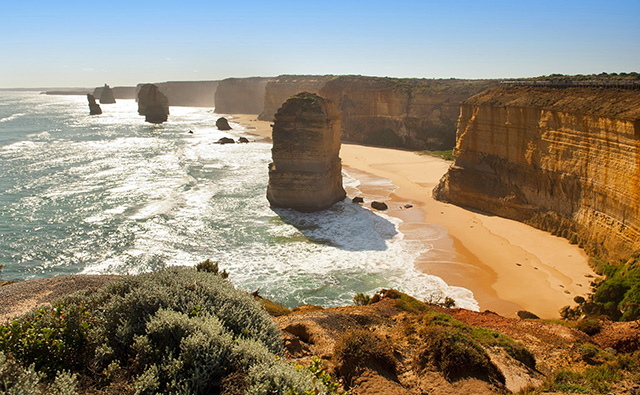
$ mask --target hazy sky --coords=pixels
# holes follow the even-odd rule
[[[640,71],[640,0],[468,1],[404,1],[400,0],[336,1],[252,1],[240,0],[208,1],[116,0],[52,1],[8,0],[0,8],[0,87],[98,86],[106,82],[113,86],[172,80],[208,80],[249,76],[274,76],[280,74],[353,74],[402,77],[449,78],[494,78],[545,75],[553,73],[578,74]]]

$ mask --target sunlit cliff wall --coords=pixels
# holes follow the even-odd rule
[[[563,89],[501,86],[478,94],[462,103],[455,150],[456,160],[434,192],[435,198],[530,223],[579,243],[591,253],[611,260],[627,258],[631,252],[640,249],[640,91],[605,88],[571,88]]]

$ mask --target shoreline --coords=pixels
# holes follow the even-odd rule
[[[415,152],[343,143],[340,156],[347,171],[363,182],[359,189],[366,194],[366,177],[385,178],[398,188],[388,196],[389,209],[384,213],[401,219],[400,231],[410,240],[430,244],[433,248],[420,256],[415,263],[417,270],[442,278],[448,285],[470,289],[482,310],[490,310],[507,317],[515,317],[518,310],[526,310],[546,319],[557,318],[561,307],[573,304],[574,296],[586,296],[590,291],[590,278],[597,276],[589,266],[586,253],[566,240],[516,221],[469,210],[433,199],[431,192],[451,163],[439,158],[419,155]],[[231,114],[229,121],[243,125],[248,133],[271,140],[271,122],[257,120],[257,114]],[[406,202],[414,206],[408,209],[404,208]]]

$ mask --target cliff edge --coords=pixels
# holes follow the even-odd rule
[[[571,88],[561,89],[532,87],[500,86],[478,94],[462,102],[455,151],[456,160],[434,191],[434,198],[522,221],[567,238],[585,248],[588,253],[613,261],[627,260],[633,251],[640,250],[640,91],[605,88]]]

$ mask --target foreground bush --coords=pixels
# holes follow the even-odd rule
[[[380,372],[396,373],[396,360],[394,357],[392,348],[388,341],[378,336],[374,333],[366,329],[350,329],[341,335],[334,347],[333,352],[337,370],[348,382],[365,368],[371,369]]]
[[[0,328],[0,349],[39,379],[45,374],[51,379],[58,372],[68,369],[81,375],[86,386],[98,388],[105,393],[125,393],[150,394],[163,393],[200,394],[221,393],[227,383],[250,393],[286,393],[325,392],[326,388],[319,381],[316,385],[309,370],[300,371],[276,356],[284,351],[280,332],[269,316],[249,294],[237,290],[216,271],[199,271],[189,268],[174,268],[151,273],[119,278],[94,293],[79,293],[60,300],[54,309],[41,309]]]

